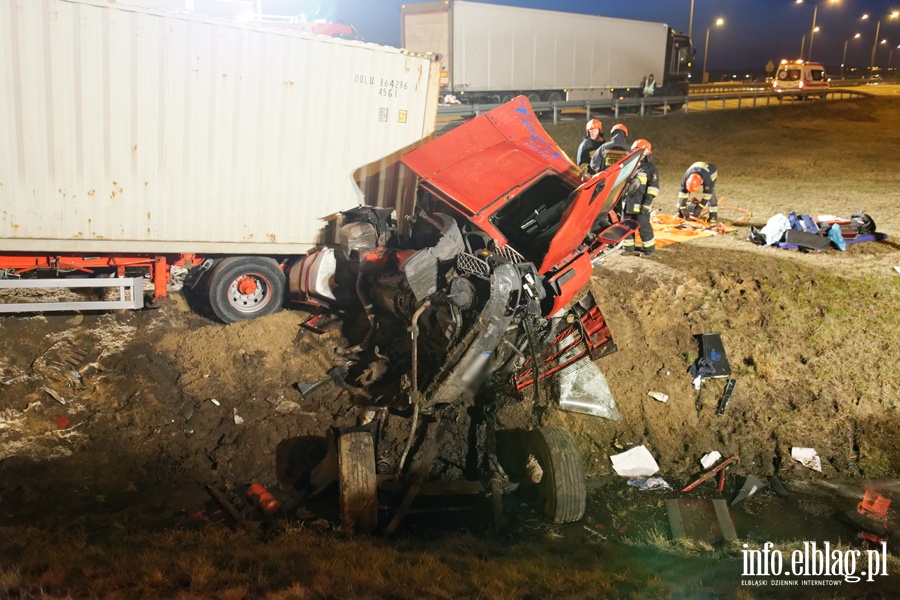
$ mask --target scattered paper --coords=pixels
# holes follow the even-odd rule
[[[233,409],[233,419],[235,424],[239,425],[243,423],[244,419],[238,415],[237,408]]]
[[[631,478],[627,480],[627,484],[642,490],[672,490],[671,486],[661,477],[652,477],[648,478]]]
[[[899,274],[900,274],[900,266],[893,266],[894,270]]]
[[[648,395],[658,401],[663,403],[667,402],[669,397],[665,394],[660,392],[651,391]]]
[[[721,454],[717,451],[712,451],[704,455],[700,460],[701,464],[704,469],[708,469],[716,463],[721,458]]]
[[[614,469],[618,475],[628,477],[648,477],[653,475],[659,471],[658,465],[648,449],[644,446],[638,446],[622,453],[610,456],[612,463]]]
[[[215,398],[211,398],[210,401],[212,403],[216,406],[220,406],[220,402],[216,399]]]
[[[799,462],[804,466],[822,473],[821,460],[814,448],[791,447],[791,455],[793,459]]]

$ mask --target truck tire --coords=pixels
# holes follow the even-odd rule
[[[286,282],[286,277],[275,260],[267,257],[229,257],[218,262],[210,272],[207,282],[207,297],[211,310],[222,322],[229,323],[250,319],[275,313],[282,308]]]
[[[561,102],[565,100],[565,97],[563,93],[558,91],[553,91],[555,92],[550,92],[547,96],[547,100],[551,102]]]
[[[528,446],[529,450],[536,458],[543,470],[543,476],[538,485],[538,497],[545,514],[556,523],[565,523],[579,520],[583,517],[586,505],[586,487],[580,453],[573,437],[569,432],[559,428],[545,427],[531,432]]]
[[[357,431],[340,435],[338,439],[338,469],[339,499],[343,531],[348,535],[355,533],[370,534],[376,529],[378,513],[376,464],[373,437],[366,431]]]

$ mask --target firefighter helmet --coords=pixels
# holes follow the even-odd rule
[[[622,124],[617,124],[612,127],[612,128],[610,132],[612,134],[616,132],[617,131],[622,131],[627,138],[628,134],[628,130],[626,126]]]
[[[597,119],[590,119],[586,124],[586,133],[593,129],[598,129],[602,134],[603,130],[601,121]]]
[[[699,190],[703,185],[703,178],[697,173],[693,173],[687,178],[686,183],[686,188],[688,192],[693,193]]]
[[[652,148],[651,143],[644,139],[637,139],[632,145],[632,150],[641,149],[643,150],[645,155],[649,155],[652,154]]]

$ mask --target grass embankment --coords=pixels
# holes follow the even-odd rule
[[[6,529],[0,548],[3,554],[0,593],[11,597],[194,598],[238,599],[243,598],[495,598],[665,598],[702,589],[717,577],[723,582],[732,582],[740,567],[730,563],[725,574],[715,555],[685,560],[684,553],[644,546],[616,546],[586,542],[575,544],[554,539],[529,544],[456,535],[435,541],[364,539],[347,540],[293,527],[266,536],[254,531],[210,527],[201,531],[173,531],[158,533],[87,534],[78,530],[49,538],[45,532],[27,528]]]

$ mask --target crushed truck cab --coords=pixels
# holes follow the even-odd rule
[[[401,161],[419,177],[416,207],[409,219],[409,232],[402,237],[392,209],[363,207],[344,212],[336,243],[311,254],[291,269],[290,286],[295,299],[339,311],[344,315],[345,336],[356,335],[350,375],[342,377],[378,405],[413,411],[413,431],[420,413],[432,415],[428,422],[439,424],[444,416],[475,405],[479,391],[489,385],[503,394],[531,400],[532,423],[539,428],[546,405],[539,392],[540,384],[586,359],[596,359],[616,350],[612,335],[592,295],[580,297],[590,279],[593,258],[634,231],[638,223],[609,216],[642,158],[639,150],[588,180],[543,130],[525,97],[519,97],[404,155]],[[580,519],[584,506],[584,482],[578,478],[549,479],[543,485],[548,515],[558,522]],[[379,456],[400,456],[391,466],[398,480],[421,480],[436,457],[420,446],[427,459],[405,462],[411,443],[403,450],[378,448]],[[554,445],[553,453],[578,453],[569,435],[562,450]],[[596,224],[612,218],[615,223],[598,232]],[[489,474],[504,479],[503,468]],[[488,459],[495,459],[493,448],[487,447]],[[444,429],[436,424],[436,439]]]

